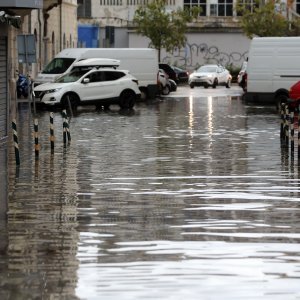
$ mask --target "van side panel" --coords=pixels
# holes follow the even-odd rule
[[[252,91],[254,88],[256,92],[263,92],[267,90],[272,90],[272,83],[273,63],[274,49],[267,49],[264,47],[260,48],[256,48],[252,50],[251,57],[251,64],[249,58],[247,67],[248,79],[248,83],[247,90]]]
[[[295,83],[300,80],[300,42],[299,45],[281,45],[278,47],[275,67],[273,77],[273,92],[280,87],[284,89],[289,90],[291,86]]]
[[[248,76],[247,81],[247,91],[245,95],[246,100],[252,102],[266,102],[275,103],[276,101],[275,97],[279,93],[284,93],[287,95],[290,88],[293,84],[300,80],[300,37],[263,37],[261,38],[254,38],[251,42],[249,53],[247,68],[247,72]]]

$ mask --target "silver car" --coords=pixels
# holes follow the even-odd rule
[[[206,65],[202,66],[191,74],[190,74],[188,82],[191,88],[193,88],[196,86],[205,86],[203,87],[207,88],[210,86],[214,88],[215,88],[219,85],[222,85],[228,87],[226,88],[230,88],[231,84],[232,77],[230,73],[227,69],[222,66],[218,65],[214,65],[210,64],[212,65]]]

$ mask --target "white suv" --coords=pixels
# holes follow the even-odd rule
[[[218,65],[204,65],[192,73],[189,77],[188,82],[191,88],[194,88],[194,86],[204,86],[204,88],[208,88],[210,86],[214,88],[215,88],[219,85],[222,85],[228,87],[226,88],[230,88],[231,84],[232,77],[230,73],[227,69],[222,66]]]
[[[76,69],[66,74],[59,78],[53,83],[46,83],[34,87],[33,94],[36,100],[36,103],[43,103],[47,105],[61,105],[66,108],[69,104],[69,100],[72,107],[76,107],[79,105],[94,104],[98,107],[103,107],[107,108],[112,104],[117,104],[123,109],[132,109],[137,99],[141,97],[141,93],[138,87],[138,80],[127,71],[121,70],[117,70],[113,68],[102,68],[100,69],[93,69],[87,72],[87,69]]]

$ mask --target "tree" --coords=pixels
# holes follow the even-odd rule
[[[279,0],[272,1],[268,0],[264,3],[264,1],[260,0],[255,0],[254,5],[252,8],[247,0],[238,0],[237,3],[236,9],[239,15],[241,15],[241,26],[246,35],[250,38],[254,36],[300,36],[300,22],[298,18],[290,20],[284,17],[281,13],[282,6],[282,2]],[[287,6],[290,7],[294,0],[287,0]]]
[[[252,11],[248,1],[239,0],[237,3],[236,9],[239,15],[241,15],[241,26],[245,34],[250,38],[254,36],[264,37],[271,36],[286,36],[289,31],[289,21],[277,10],[279,2],[277,1],[268,1],[264,4],[261,4],[262,2],[258,0],[255,1],[255,5],[252,7]]]
[[[161,49],[165,48],[168,52],[177,47],[179,48],[185,46],[186,40],[185,34],[187,29],[187,23],[190,22],[199,15],[200,9],[196,7],[190,10],[184,10],[179,8],[175,11],[168,12],[166,9],[166,0],[154,0],[144,6],[141,6],[136,10],[133,21],[137,28],[137,33],[149,38],[150,42],[149,46],[158,50],[158,58],[160,62]]]

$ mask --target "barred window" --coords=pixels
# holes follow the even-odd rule
[[[121,6],[122,4],[122,0],[100,0],[100,6]]]
[[[218,16],[232,16],[233,14],[233,0],[218,0]]]
[[[300,14],[300,0],[296,0],[296,10],[297,14]]]
[[[243,6],[245,6],[245,8],[249,10],[251,13],[254,12],[254,9],[259,6],[258,2],[255,0],[239,0],[239,2],[238,3]],[[237,15],[240,16],[243,14],[240,12],[238,12]]]
[[[207,1],[205,0],[184,0],[184,9],[188,9],[189,10],[194,7],[197,7],[201,8],[200,16],[206,16]]]

